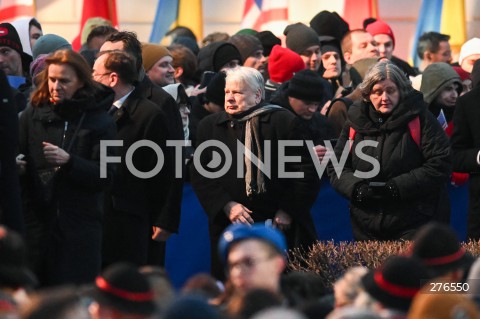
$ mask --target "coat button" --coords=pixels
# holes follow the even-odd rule
[[[381,118],[380,117],[378,121],[380,122],[378,123],[383,123],[383,119]]]

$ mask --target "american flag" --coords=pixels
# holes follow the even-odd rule
[[[246,0],[242,19],[241,28],[250,28],[259,31],[269,30],[276,34],[281,34],[288,23],[288,0]]]
[[[30,17],[35,16],[35,8],[33,0],[0,0],[0,22],[11,21],[21,17]]]

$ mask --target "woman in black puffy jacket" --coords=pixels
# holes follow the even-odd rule
[[[90,68],[82,56],[71,50],[63,50],[56,52],[45,60],[47,65],[40,83],[32,95],[31,104],[23,113],[20,119],[20,153],[25,156],[21,163],[25,171],[22,177],[26,233],[32,266],[39,277],[42,285],[72,283],[79,284],[93,281],[100,270],[102,197],[103,188],[108,181],[112,165],[108,165],[104,178],[101,177],[100,161],[100,144],[102,140],[114,139],[116,134],[115,124],[106,111],[112,105],[114,98],[114,91],[100,85],[92,80]]]
[[[328,171],[333,187],[343,195],[350,199],[350,211],[353,233],[356,240],[384,240],[411,239],[417,229],[431,220],[449,221],[450,207],[446,188],[451,169],[451,162],[448,138],[439,123],[427,109],[421,93],[412,89],[410,82],[399,68],[387,61],[382,61],[373,66],[360,86],[363,100],[355,103],[349,110],[349,119],[346,123],[335,149],[335,153],[341,165],[330,165]],[[342,168],[342,151],[345,162]]]

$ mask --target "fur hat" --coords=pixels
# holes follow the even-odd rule
[[[258,239],[266,242],[273,246],[280,254],[285,255],[287,247],[284,235],[277,229],[267,226],[263,223],[256,223],[251,226],[243,224],[233,224],[226,228],[219,241],[218,246],[219,254],[224,263],[226,263],[229,250],[234,243],[247,239]]]
[[[155,310],[154,297],[154,293],[147,278],[132,264],[126,263],[117,263],[107,268],[101,276],[97,277],[93,291],[91,292],[92,296],[98,303],[107,305],[119,311],[131,314],[147,315],[148,316],[153,314]]]
[[[464,59],[471,55],[478,54],[480,54],[480,38],[472,38],[463,44],[460,51],[459,60],[459,65],[461,65]]]
[[[428,272],[424,265],[416,258],[401,256],[393,256],[386,260],[382,266],[374,271],[370,271],[366,275],[362,277],[361,281],[367,293],[387,308],[394,309],[407,312],[413,299],[421,289],[422,284],[429,280]]]
[[[305,62],[303,60],[300,55],[287,48],[284,48],[279,45],[275,45],[273,48],[269,58],[268,71],[270,76],[270,80],[277,83],[281,83],[285,82],[289,80],[293,77],[294,73],[302,70],[306,68]]]
[[[371,23],[367,25],[366,30],[368,32],[373,36],[380,34],[384,34],[389,36],[392,39],[393,47],[395,47],[395,38],[392,30],[388,24],[380,20]]]
[[[25,72],[29,70],[29,66],[32,61],[32,57],[24,52],[19,35],[15,28],[12,24],[8,23],[0,23],[0,47],[4,46],[9,47],[19,53],[21,57],[22,63],[22,68]]]
[[[143,65],[146,72],[148,72],[157,61],[166,56],[172,56],[170,52],[165,46],[158,44],[147,43],[143,43],[142,46],[142,55]]]
[[[436,222],[432,222],[424,226],[418,231],[413,239],[413,243],[410,249],[411,255],[420,259],[426,266],[432,277],[438,277],[450,271],[469,266],[473,261],[473,257],[462,248],[458,239],[454,231],[447,225],[441,224]]]
[[[291,97],[306,101],[311,101],[316,102],[322,101],[324,97],[324,81],[321,76],[317,73],[308,69],[305,69],[294,74],[294,75],[290,81],[288,87],[287,95]]]
[[[55,34],[47,34],[42,36],[37,40],[32,49],[33,59],[35,59],[41,54],[49,54],[62,49],[72,49],[72,45],[64,38]]]
[[[261,50],[263,51],[263,46],[259,39],[252,35],[246,34],[236,34],[229,39],[229,42],[233,44],[239,51],[241,55],[243,64],[246,61],[248,57],[252,56],[256,51]]]
[[[299,54],[301,54],[308,48],[315,45],[320,45],[320,42],[318,38],[318,34],[311,28],[302,23],[296,23],[287,26],[284,31],[284,35],[286,36],[286,46],[293,51]]]
[[[272,50],[275,45],[281,45],[281,39],[280,39],[274,35],[271,31],[260,31],[262,32],[258,32],[255,36],[259,39],[262,44],[264,52],[264,56],[268,57],[269,56],[270,56]]]
[[[339,16],[337,12],[330,12],[325,10],[320,12],[311,19],[310,23],[310,27],[316,31],[319,36],[331,36],[335,38],[340,42],[343,37],[349,30],[349,24],[343,19]]]

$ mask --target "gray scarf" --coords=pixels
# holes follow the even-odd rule
[[[239,119],[238,122],[246,122],[245,135],[245,152],[249,150],[258,157],[259,162],[263,162],[264,158],[261,145],[261,138],[259,128],[259,115],[274,112],[284,108],[276,105],[268,104],[261,107],[249,114]],[[245,160],[246,170],[245,174],[246,192],[247,196],[251,197],[255,195],[265,193],[266,189],[265,181],[263,173],[257,166],[257,173],[255,176],[254,174],[251,160],[245,155]]]

